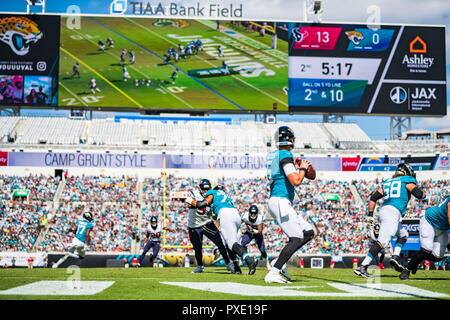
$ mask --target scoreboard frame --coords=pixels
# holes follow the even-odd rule
[[[289,112],[294,113],[339,114],[393,116],[445,116],[447,112],[445,32],[445,26],[389,24],[376,26],[364,24],[332,23],[291,23],[289,27]]]

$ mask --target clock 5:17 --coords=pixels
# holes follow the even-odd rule
[[[333,65],[328,62],[323,62],[322,65],[322,73],[323,75],[327,75],[331,73],[333,76],[336,72],[337,75],[350,75],[350,74],[352,67],[352,63],[340,63],[340,62]]]

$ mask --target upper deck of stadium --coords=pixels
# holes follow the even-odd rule
[[[450,129],[433,132],[422,130],[412,130],[404,134],[401,140],[373,140],[355,123],[286,122],[270,123],[251,121],[242,121],[238,123],[223,121],[178,121],[155,117],[150,121],[125,119],[119,122],[112,119],[101,119],[83,120],[58,117],[33,117],[13,116],[15,117],[0,117],[0,149],[7,151],[34,150],[50,150],[109,151],[128,150],[138,152],[172,152],[187,153],[191,152],[240,153],[265,153],[274,146],[273,134],[278,126],[287,125],[294,130],[296,138],[294,153],[323,155],[406,154],[447,154],[450,150]]]

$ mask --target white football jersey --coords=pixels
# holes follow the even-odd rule
[[[153,229],[150,222],[147,227],[147,232],[149,232],[149,239],[153,241],[161,241],[162,233],[162,225],[159,221],[156,228],[157,229]]]
[[[372,227],[369,232],[369,237],[371,241],[376,242],[378,238],[375,234],[374,231],[374,230]]]
[[[213,220],[209,217],[209,215],[210,207],[207,207],[203,209],[197,209],[189,208],[188,227],[189,228],[199,228]],[[194,189],[190,191],[189,192],[190,196],[195,199],[195,200],[200,201],[204,200],[204,198],[198,189]]]
[[[263,223],[263,218],[261,214],[258,214],[255,222],[251,222],[249,216],[249,212],[247,212],[242,215],[242,221],[247,225],[247,229],[250,231],[254,230],[252,229],[257,229],[257,226]]]

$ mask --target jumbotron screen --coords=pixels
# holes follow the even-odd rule
[[[384,25],[373,28],[363,25],[337,24],[297,24],[289,29],[289,110],[293,112],[370,114],[431,115],[446,115],[446,82],[445,27]]]
[[[446,115],[445,29],[441,27],[409,26],[383,26],[375,30],[362,25],[306,24],[262,22],[114,17],[65,17],[41,15],[6,15],[0,15],[0,51],[0,104],[21,106],[27,108],[60,108],[127,111],[221,112],[226,113],[270,112],[297,113],[403,114],[408,115]]]

